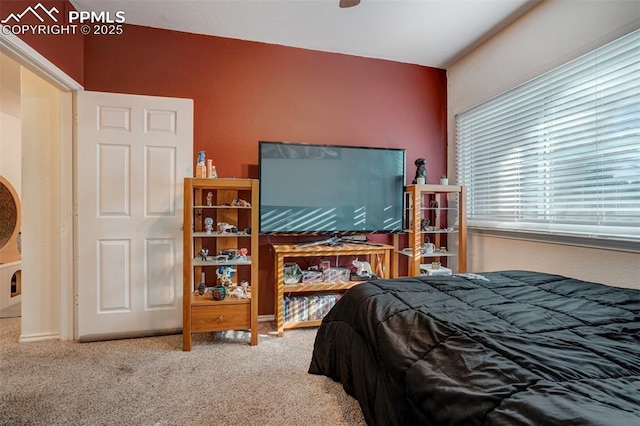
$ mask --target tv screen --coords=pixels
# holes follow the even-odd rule
[[[316,233],[320,234],[341,233],[387,233],[403,231],[403,207],[405,175],[405,149],[396,149],[259,141],[260,233],[273,234]]]

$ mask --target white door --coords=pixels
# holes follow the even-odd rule
[[[193,130],[193,100],[93,92],[79,92],[77,96],[76,181],[77,338],[83,341],[96,339],[136,336],[179,330],[182,326],[182,207],[183,177],[192,175]]]

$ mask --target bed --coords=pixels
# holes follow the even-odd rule
[[[368,425],[514,425],[537,424],[612,425],[640,425],[640,290],[619,288],[548,274],[526,271],[502,271],[489,273],[374,280],[354,287],[345,294],[324,319],[316,336],[309,373],[327,376],[342,383],[346,392],[357,399]]]

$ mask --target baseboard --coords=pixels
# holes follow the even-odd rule
[[[27,343],[44,341],[53,340],[60,340],[60,333],[42,333],[44,334],[21,335],[18,340],[19,343]]]
[[[123,333],[117,333],[97,335],[88,335],[80,337],[78,341],[82,343],[99,341],[123,339],[133,338],[148,337],[167,335],[178,334],[182,333],[182,329],[171,329],[167,330],[158,330]],[[44,340],[60,340],[60,334],[43,335],[21,336],[19,342],[32,342]],[[275,321],[275,317],[272,313],[271,315],[258,315],[258,322],[266,322]]]
[[[258,322],[266,322],[275,321],[275,315],[271,314],[272,315],[259,315],[258,318]]]

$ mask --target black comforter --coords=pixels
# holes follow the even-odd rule
[[[521,271],[505,271],[489,273],[370,281],[349,290],[324,319],[318,330],[309,373],[325,375],[342,383],[346,392],[358,400],[369,425],[523,425],[559,424],[568,425],[640,425],[640,291],[606,286],[553,275]]]

